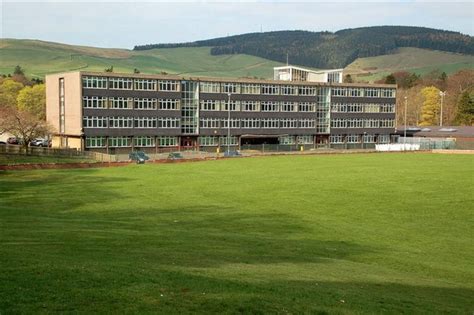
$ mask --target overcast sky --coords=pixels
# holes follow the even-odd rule
[[[132,48],[137,44],[181,42],[198,40],[252,32],[283,30],[335,31],[346,28],[380,25],[413,25],[456,31],[474,36],[474,0],[470,2],[447,1],[441,2],[413,1],[333,1],[329,2],[307,1],[150,1],[143,2],[120,1],[21,1],[1,0],[1,38],[27,38],[90,46]]]

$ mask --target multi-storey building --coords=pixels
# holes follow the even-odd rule
[[[53,146],[66,147],[115,153],[124,153],[136,149],[146,151],[159,150],[163,148],[189,148],[214,151],[221,146],[239,147],[254,144],[300,145],[313,148],[322,146],[340,148],[370,147],[377,143],[388,143],[394,130],[396,86],[390,85],[347,84],[343,83],[194,77],[184,77],[172,75],[157,75],[79,72],[46,75],[47,99],[47,121],[57,129],[53,139]]]

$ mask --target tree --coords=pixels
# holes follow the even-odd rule
[[[345,75],[343,82],[344,80],[344,83],[353,83],[353,80],[351,75],[350,74],[346,74],[348,75]]]
[[[396,80],[395,76],[392,74],[390,74],[386,76],[384,83],[387,84],[395,84],[397,83]]]
[[[19,110],[27,111],[35,116],[41,120],[46,120],[46,105],[45,84],[39,84],[32,87],[27,86],[23,88],[19,93],[17,99],[17,106]]]
[[[112,66],[109,68],[104,69],[104,72],[113,73],[114,71],[113,66]]]
[[[18,138],[22,139],[22,144],[26,149],[30,142],[36,138],[46,136],[52,132],[52,128],[46,121],[38,119],[36,116],[27,111],[19,110],[15,108],[4,108],[0,122],[2,126],[3,132],[7,132]]]
[[[421,90],[421,94],[423,95],[424,99],[423,105],[421,113],[421,120],[419,124],[420,126],[424,126],[437,125],[438,123],[439,109],[440,105],[439,100],[439,94],[440,90],[433,86],[429,86],[431,87],[426,87]]]
[[[14,69],[14,70],[13,74],[16,75],[20,75],[24,76],[25,74],[24,75],[24,70],[22,69],[20,65],[17,65]]]
[[[474,124],[474,95],[472,95],[466,91],[460,95],[457,105],[457,112],[455,120],[456,123],[462,125],[466,125],[470,126]]]
[[[134,70],[134,74],[139,74],[140,72],[136,67]]]
[[[0,107],[4,108],[5,107],[11,107],[16,108],[17,104],[17,98],[19,93],[24,87],[24,85],[11,79],[7,79],[3,81],[3,82],[0,86]]]

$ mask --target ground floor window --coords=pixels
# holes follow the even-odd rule
[[[131,145],[131,138],[129,137],[112,137],[108,138],[108,143],[109,147],[130,147]]]
[[[381,143],[390,143],[390,135],[388,134],[383,134],[378,136],[378,142]]]
[[[366,143],[375,143],[375,135],[371,134],[364,134],[363,138],[363,142]]]
[[[134,137],[134,146],[137,147],[154,147],[155,145],[155,141],[154,137],[146,136],[140,136],[138,137]]]
[[[219,143],[219,138],[216,136],[202,136],[198,138],[199,142],[199,145],[202,146],[217,146]]]
[[[106,138],[104,137],[86,137],[86,141],[85,146],[87,148],[99,148],[106,147]]]
[[[330,143],[336,143],[334,144],[340,143],[344,143],[344,136],[342,135],[331,135],[330,138]]]
[[[350,134],[346,136],[346,142],[349,143],[360,143],[360,136],[355,134]]]
[[[226,135],[225,137],[220,137],[220,141],[219,139],[221,145],[238,145],[238,138],[234,136],[231,136],[229,139]]]
[[[283,145],[290,145],[295,144],[295,137],[293,136],[281,136],[283,137],[279,137],[279,143]]]
[[[297,139],[298,144],[313,144],[313,136],[311,135],[304,135],[302,136],[298,136]]]
[[[163,147],[173,146],[177,146],[178,144],[178,137],[166,136],[160,136],[162,137],[157,137],[157,140],[158,146]]]

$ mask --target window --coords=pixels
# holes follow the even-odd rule
[[[237,137],[233,136],[229,137],[225,136],[224,137],[220,137],[220,144],[224,146],[227,145],[238,145],[238,141]]]
[[[222,93],[226,93],[226,94],[230,93],[232,94],[236,94],[240,93],[240,87],[238,84],[234,83],[222,83]]]
[[[109,137],[108,142],[109,147],[130,147],[131,145],[131,139],[128,137]]]
[[[388,134],[382,134],[378,136],[378,142],[381,143],[390,143],[390,135]]]
[[[200,127],[204,129],[211,128],[219,128],[219,119],[215,118],[201,118],[200,121]]]
[[[154,137],[146,136],[137,136],[139,137],[134,137],[133,142],[134,140],[134,146],[137,147],[154,147],[155,145],[155,141]]]
[[[278,112],[279,110],[279,102],[266,101],[262,101],[264,102],[261,102],[261,111],[264,112]]]
[[[157,128],[157,118],[155,117],[136,117],[134,121],[135,122],[134,127],[137,128]]]
[[[364,92],[365,97],[379,97],[379,94],[380,90],[375,88],[366,88],[365,87]]]
[[[107,77],[95,77],[85,76],[82,81],[83,85],[83,88],[100,89],[107,89]]]
[[[239,129],[240,127],[240,119],[230,119],[230,128],[233,129]],[[228,119],[221,119],[221,128],[228,128]]]
[[[385,113],[394,113],[395,111],[395,104],[381,104],[380,107],[380,112]]]
[[[362,89],[358,88],[348,88],[347,91],[347,96],[354,97],[358,97],[362,96]]]
[[[158,128],[166,128],[164,129],[173,128],[180,128],[180,120],[179,118],[161,117],[159,118],[158,119]]]
[[[164,80],[160,80],[159,79],[158,84],[159,91],[179,91],[179,83],[178,81]]]
[[[262,119],[261,122],[261,128],[268,129],[274,129],[279,128],[279,120],[277,119]]]
[[[331,122],[331,127],[334,128],[346,128],[347,126],[347,121],[344,119],[332,119]]]
[[[315,120],[313,119],[301,119],[299,122],[299,128],[315,128],[316,124]]]
[[[298,120],[294,119],[281,119],[280,122],[280,128],[297,128],[298,126]]]
[[[390,98],[395,98],[396,96],[396,89],[389,89],[385,88],[380,90],[381,97]]]
[[[88,116],[84,116],[86,117],[83,117],[83,128],[107,128],[107,126],[108,118],[106,117]]]
[[[242,128],[245,129],[256,129],[260,127],[260,120],[258,119],[243,119],[241,120],[242,124]]]
[[[109,88],[112,89],[128,90],[132,90],[133,86],[133,80],[128,78],[109,78]]]
[[[339,87],[334,87],[336,88],[332,88],[332,96],[345,96],[346,90],[345,88]]]
[[[300,144],[313,144],[313,136],[311,135],[304,135],[302,136],[297,136],[297,143]]]
[[[60,78],[59,81],[59,127],[60,125],[59,132],[64,134],[65,130],[65,82],[64,78]],[[67,146],[66,140],[62,140],[67,138],[62,137],[61,140],[61,147],[66,146]],[[62,142],[65,141],[64,143]]]
[[[364,112],[369,113],[376,113],[380,112],[380,105],[378,104],[368,103],[370,104],[364,104]]]
[[[331,112],[347,112],[347,106],[346,104],[338,103],[333,103],[331,106]]]
[[[139,98],[135,98],[134,101],[134,108],[140,110],[156,110],[157,106],[157,99]]]
[[[260,94],[261,86],[257,84],[242,84],[241,89],[241,93],[244,94]]]
[[[259,102],[253,101],[241,101],[242,111],[259,111]]]
[[[349,143],[360,143],[360,139],[359,135],[353,134],[348,134],[346,137],[346,142]]]
[[[366,128],[378,128],[379,126],[379,120],[375,119],[365,119],[364,126]]]
[[[301,102],[300,104],[299,102],[298,111],[301,112],[315,112],[316,108],[316,103],[305,102]]]
[[[113,98],[109,98],[110,104],[110,108],[115,109],[132,109],[133,107],[133,100],[132,98],[116,97],[111,97]]]
[[[316,89],[315,87],[307,86],[299,86],[298,89],[298,95],[301,95],[312,96],[316,95]]]
[[[83,108],[90,108],[97,109],[107,108],[107,99],[106,97],[88,96],[84,96],[83,99]]]
[[[281,136],[283,137],[279,137],[279,144],[284,145],[290,145],[295,144],[295,137],[293,136]]]
[[[104,137],[86,137],[85,146],[87,148],[101,148],[106,147],[106,138]]]
[[[235,101],[231,100],[230,105],[230,111],[240,111],[240,101]],[[222,103],[221,110],[226,111],[228,111],[229,107],[229,103],[227,99],[226,101],[222,101]]]
[[[220,101],[216,100],[201,100],[200,103],[200,110],[207,111],[218,111],[219,109],[219,105]]]
[[[109,120],[109,128],[133,128],[134,121],[133,117],[110,117]]]
[[[298,107],[298,104],[295,102],[281,102],[281,111],[284,112],[293,112],[297,111]]]
[[[199,89],[200,87],[200,93],[220,93],[220,85],[219,83],[207,82],[200,82]]]
[[[392,119],[381,119],[380,122],[380,128],[393,128],[394,126],[394,120]]]
[[[159,99],[158,102],[158,109],[161,110],[178,110],[179,108],[180,100],[178,99]]]
[[[265,95],[278,95],[279,93],[279,86],[275,85],[262,85],[261,93]]]
[[[375,143],[375,135],[371,134],[364,134],[363,137],[363,143]]]
[[[281,95],[298,95],[298,88],[295,86],[282,86],[280,87],[281,91]]]
[[[363,128],[364,124],[364,120],[362,119],[347,119],[347,128]]]
[[[177,146],[178,142],[178,138],[177,137],[167,136],[159,136],[161,137],[157,137],[157,140],[158,146],[163,147]]]
[[[363,104],[357,103],[348,103],[347,105],[346,103],[347,111],[347,112],[354,113],[362,113],[364,111],[364,107]]]
[[[334,143],[336,144],[340,143],[344,143],[344,136],[342,135],[331,135],[329,141],[330,139],[330,143]]]
[[[198,139],[200,147],[201,146],[218,146],[219,142],[219,137],[215,136],[200,136]]]
[[[156,80],[146,79],[135,79],[134,82],[134,89],[137,90],[147,90],[156,91],[157,85],[157,84]]]

